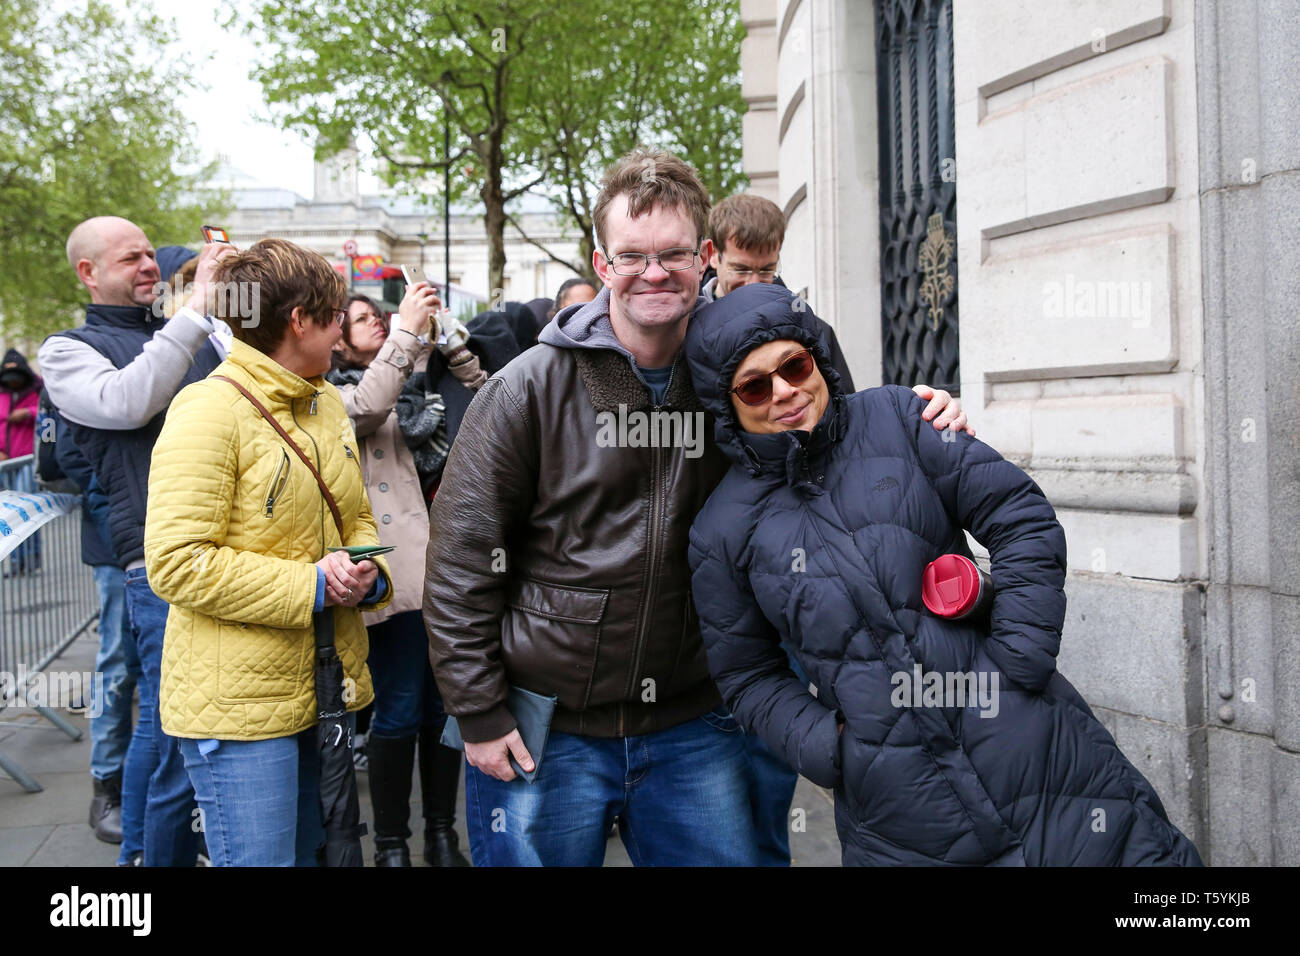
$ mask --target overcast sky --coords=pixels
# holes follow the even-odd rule
[[[191,118],[203,117],[197,128],[197,141],[205,161],[223,153],[234,166],[265,185],[291,189],[310,199],[312,192],[312,147],[293,133],[281,130],[268,122],[269,112],[262,99],[260,85],[248,77],[255,58],[255,47],[250,38],[239,32],[219,27],[216,12],[219,6],[224,14],[233,6],[248,10],[252,0],[228,0],[219,4],[213,0],[149,0],[149,7],[161,16],[175,21],[180,42],[196,61],[210,52],[216,54],[212,61],[202,61],[201,76],[208,89],[194,93],[193,107],[186,111]],[[117,9],[140,8],[123,0],[109,0]],[[373,180],[363,179],[363,190],[369,192],[374,188]]]

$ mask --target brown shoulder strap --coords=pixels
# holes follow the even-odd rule
[[[341,515],[334,497],[316,468],[308,457],[262,404],[244,387],[232,379],[223,375],[212,375],[209,377],[225,381],[232,385],[247,399],[288,444],[307,467],[315,479],[330,510],[338,531],[341,545],[346,541]]]

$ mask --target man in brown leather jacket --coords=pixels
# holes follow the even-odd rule
[[[566,310],[542,331],[540,343],[484,385],[468,410],[432,508],[424,609],[434,669],[447,711],[458,719],[468,758],[466,814],[476,865],[598,865],[615,815],[633,863],[747,865],[755,861],[741,734],[709,678],[690,592],[686,552],[689,525],[727,466],[710,439],[680,351],[711,245],[705,238],[708,195],[691,167],[668,153],[637,151],[610,167],[595,209],[597,271],[606,286],[592,302]],[[508,685],[559,698],[544,754],[528,755],[506,702]],[[540,762],[534,782],[516,778],[507,758],[511,753],[526,772]]]
[[[707,670],[690,589],[686,557],[689,526],[726,469],[679,353],[712,245],[705,237],[709,199],[693,168],[668,152],[636,151],[608,169],[594,212],[597,272],[605,285],[594,301],[564,310],[539,335],[539,344],[487,381],[469,408],[432,506],[424,605],[435,674],[447,712],[457,718],[467,754],[466,816],[475,865],[599,865],[614,817],[634,865],[749,865],[757,861],[743,733],[722,704]],[[559,698],[543,754],[528,754],[506,699],[510,686]],[[516,777],[510,757],[527,773],[537,772],[532,783]]]

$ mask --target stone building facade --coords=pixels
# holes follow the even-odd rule
[[[880,86],[899,83],[876,60],[880,10],[923,11],[942,38],[951,29],[951,91],[955,146],[945,156],[956,184],[953,306],[960,300],[960,391],[981,437],[1032,473],[1056,506],[1069,546],[1068,611],[1060,664],[1134,762],[1155,785],[1171,815],[1214,865],[1300,864],[1300,444],[1292,433],[1298,407],[1300,255],[1300,5],[1286,0],[952,0],[950,10],[925,0],[744,0],[745,165],[754,191],[775,200],[789,216],[782,277],[835,327],[860,385],[883,380],[881,137],[891,135]]]

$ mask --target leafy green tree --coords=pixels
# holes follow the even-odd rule
[[[394,177],[417,181],[433,179],[450,164],[453,170],[453,200],[473,188],[482,204],[489,249],[489,280],[494,290],[503,287],[506,204],[541,182],[543,144],[525,118],[528,78],[545,58],[550,0],[390,0],[380,7],[360,8],[349,0],[274,0],[262,3],[245,26],[271,53],[253,73],[286,127],[317,137],[319,156],[342,149],[357,131],[366,133]],[[443,121],[449,121],[455,133],[451,156],[443,156]]]
[[[670,150],[693,164],[715,202],[738,191],[746,183],[741,170],[741,119],[746,108],[740,90],[739,50],[744,34],[737,0],[694,0],[633,9],[625,3],[608,3],[600,20],[603,28],[587,69],[560,69],[539,77],[532,101],[536,112],[554,136],[551,160],[543,190],[579,232],[581,268],[592,277],[591,254],[594,247],[593,209],[604,167],[640,144]]]
[[[192,125],[181,115],[183,94],[190,88],[190,70],[184,61],[163,62],[159,42],[172,37],[171,25],[151,15],[122,16],[100,0],[91,0],[74,10],[54,10],[34,0],[11,0],[0,7],[0,149],[0,244],[6,263],[0,274],[0,320],[6,339],[36,345],[45,335],[77,323],[88,296],[65,260],[65,243],[74,225],[91,216],[111,214],[135,220],[155,244],[195,242],[202,215],[197,202],[212,214],[224,211],[219,194],[196,199],[207,170],[193,169]]]
[[[640,142],[676,149],[701,169],[711,190],[722,196],[740,182],[739,0],[671,0],[647,9],[612,0],[392,0],[370,11],[343,0],[264,0],[244,27],[264,45],[268,55],[254,74],[286,127],[318,137],[318,155],[329,155],[361,132],[373,143],[391,178],[426,196],[441,194],[441,172],[451,165],[453,200],[474,193],[482,205],[489,250],[489,280],[494,290],[502,287],[505,262],[504,228],[508,222],[524,234],[509,209],[527,191],[548,197],[580,241],[578,261],[565,260],[525,233],[525,238],[568,267],[591,276],[592,211],[600,173],[607,164]],[[452,154],[444,155],[443,120],[454,129]],[[688,128],[669,130],[668,124],[686,122]]]

